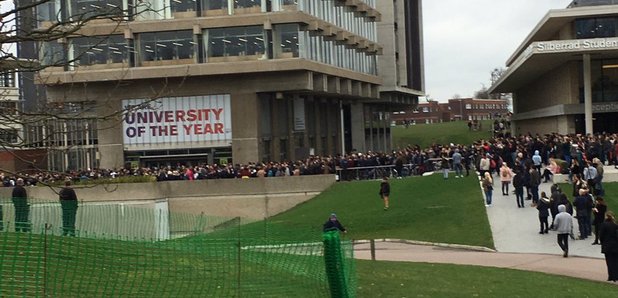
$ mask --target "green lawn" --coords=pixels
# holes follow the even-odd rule
[[[476,141],[483,139],[487,139],[491,137],[491,120],[482,121],[482,130],[478,131],[469,131],[467,125],[466,121],[449,122],[430,124],[422,124],[412,125],[407,128],[403,126],[392,127],[393,148],[402,148],[409,145],[418,145],[422,148],[426,148],[435,143],[440,144],[447,144],[451,143],[460,144],[471,144]]]
[[[317,197],[286,212],[270,218],[268,222],[259,222],[243,226],[241,232],[246,238],[266,236],[258,234],[266,230],[272,238],[284,240],[304,240],[309,239],[320,240],[322,224],[327,220],[330,213],[335,212],[342,223],[349,231],[343,238],[348,239],[375,239],[392,238],[472,245],[493,248],[493,241],[478,181],[472,176],[462,179],[443,180],[440,174],[427,177],[415,177],[399,180],[391,180],[391,199],[389,211],[383,211],[382,199],[378,195],[380,181],[361,181],[337,183]],[[215,234],[211,237],[223,237]]]
[[[618,287],[615,285],[535,272],[485,267],[441,264],[365,261],[357,260],[356,266],[359,279],[357,291],[357,297],[527,297],[618,297]]]
[[[603,198],[608,207],[608,211],[613,211],[614,213],[618,213],[618,183],[602,183],[606,194]],[[573,189],[571,184],[560,184],[560,187],[567,196],[572,203],[574,199],[572,195],[572,189]]]

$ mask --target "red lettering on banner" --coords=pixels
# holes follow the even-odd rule
[[[183,125],[184,130],[187,135],[196,135],[217,134],[223,134],[224,132],[224,125],[221,123],[209,124],[211,123],[206,123],[204,124],[195,125],[191,124],[187,125]]]

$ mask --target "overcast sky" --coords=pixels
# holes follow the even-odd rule
[[[550,9],[564,9],[572,0],[518,0],[514,1],[492,0],[424,0],[423,5],[425,67],[426,93],[434,100],[445,101],[457,94],[463,97],[472,97],[475,91],[480,90],[484,85],[489,88],[491,70],[497,67],[505,67],[505,62],[526,37]]]

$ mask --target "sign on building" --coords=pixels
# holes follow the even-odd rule
[[[125,146],[133,146],[168,143],[173,144],[182,143],[231,142],[232,138],[230,94],[217,95],[161,98],[154,100],[139,99],[123,100],[124,115],[123,120],[123,138]]]

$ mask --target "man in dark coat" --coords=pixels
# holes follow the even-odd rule
[[[607,266],[608,274],[608,281],[612,281],[614,282],[618,281],[618,226],[615,221],[615,217],[612,211],[605,213],[605,222],[601,225],[600,232],[600,240],[602,248],[602,252],[605,256]]]
[[[329,218],[328,221],[325,222],[323,226],[323,232],[327,232],[329,231],[336,230],[340,231],[344,233],[347,233],[347,231],[340,222],[339,222],[335,213],[332,213]]]
[[[29,213],[29,206],[27,200],[27,192],[23,185],[24,185],[24,181],[22,178],[18,178],[15,186],[12,192],[12,201],[14,206],[15,212],[15,232],[26,232],[30,231],[30,225],[28,221]]]
[[[70,186],[72,181],[68,180],[65,183],[65,187],[60,190],[59,195],[62,211],[63,232],[63,236],[69,235],[70,236],[75,236],[75,228],[76,216],[78,205],[76,194],[74,190]]]

